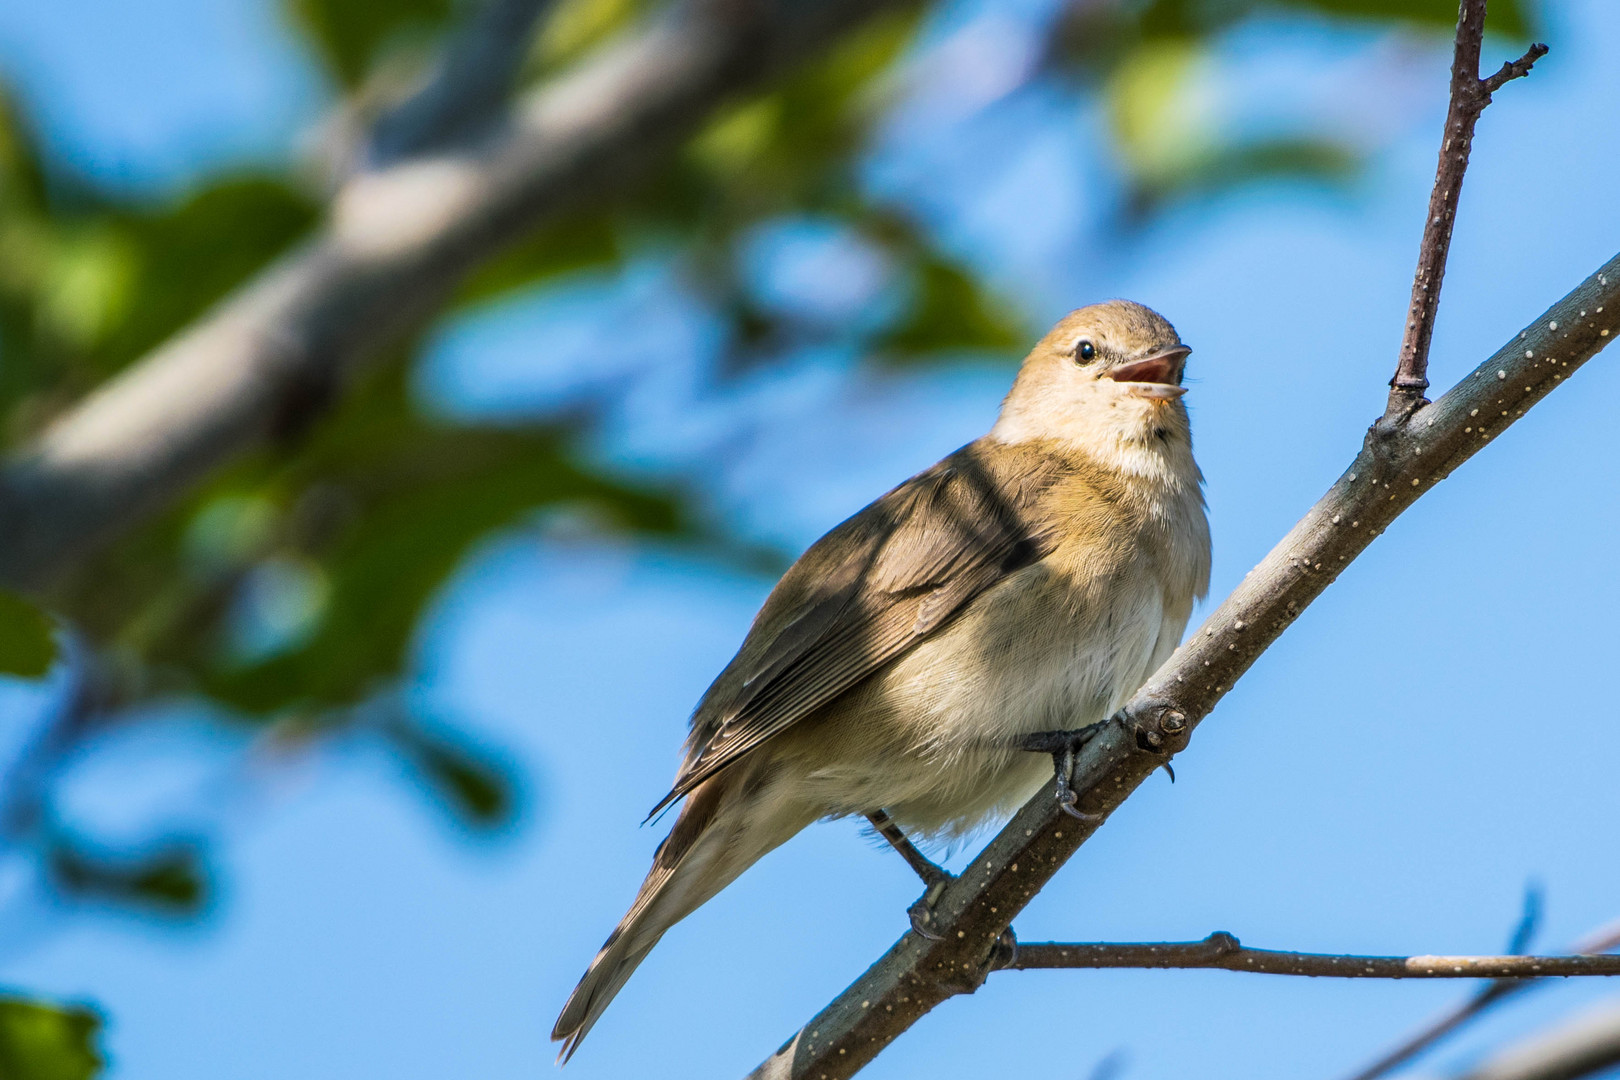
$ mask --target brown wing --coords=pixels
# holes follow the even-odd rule
[[[1002,447],[990,456],[975,442],[880,498],[818,541],[787,572],[767,600],[737,656],[713,684],[695,711],[687,758],[673,788],[653,814],[758,745],[840,695],[944,625],[968,601],[1013,572],[1046,556],[1051,540],[1031,510],[1057,470],[1054,463],[1037,454]]]

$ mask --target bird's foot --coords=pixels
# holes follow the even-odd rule
[[[1009,926],[1001,934],[992,946],[988,962],[989,970],[994,971],[1009,968],[1016,964],[1018,955],[1018,942],[1013,928]]]
[[[1073,787],[1077,758],[1082,749],[1101,732],[1109,721],[1101,721],[1078,729],[1035,732],[1022,736],[1016,743],[1017,749],[1052,754],[1056,781],[1056,794],[1061,810],[1082,821],[1094,822],[1101,821],[1103,817],[1082,812],[1078,806],[1078,796]]]
[[[923,938],[936,941],[942,940],[942,936],[932,928],[935,918],[935,906],[949,884],[955,880],[955,876],[930,863],[933,873],[924,875],[926,887],[924,893],[907,910],[912,929]]]

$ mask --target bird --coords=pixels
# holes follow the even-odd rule
[[[990,431],[880,497],[811,545],[773,587],[736,654],[695,706],[682,763],[670,791],[648,817],[685,800],[631,907],[602,947],[561,1011],[552,1033],[565,1063],[642,960],[669,929],[772,850],[817,820],[865,815],[930,882],[946,879],[908,840],[956,841],[1028,800],[1057,768],[1060,796],[1076,814],[1064,769],[1078,749],[1178,646],[1194,605],[1208,590],[1211,544],[1200,471],[1193,456],[1183,377],[1188,348],[1168,321],[1143,304],[1113,300],[1072,310],[1035,344],[1025,359]],[[913,905],[913,928],[926,934],[926,914]]]

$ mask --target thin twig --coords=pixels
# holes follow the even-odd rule
[[[1352,1076],[1347,1080],[1377,1080],[1412,1060],[1466,1023],[1507,998],[1546,984],[1533,979],[1495,980],[1482,988],[1470,998],[1430,1021],[1398,1045]],[[1600,928],[1571,945],[1571,953],[1589,955],[1607,953],[1620,947],[1620,920]]]
[[[1102,968],[1210,968],[1289,976],[1398,979],[1409,978],[1489,978],[1518,980],[1548,977],[1620,975],[1620,955],[1516,956],[1380,956],[1325,954],[1257,949],[1242,946],[1236,937],[1222,930],[1195,942],[1136,943],[1020,943],[1009,969]]]
[[[1482,80],[1478,74],[1487,0],[1461,0],[1450,86],[1450,99],[1434,184],[1431,193],[1404,335],[1385,413],[1386,421],[1398,422],[1422,404],[1429,384],[1426,373],[1433,331],[1459,197],[1477,121],[1495,91],[1509,80],[1527,75],[1536,60],[1548,51],[1546,44],[1534,43],[1521,59],[1506,64],[1490,78]]]

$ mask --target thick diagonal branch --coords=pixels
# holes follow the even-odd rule
[[[326,228],[232,296],[203,320],[91,395],[0,470],[0,584],[38,594],[94,547],[166,505],[232,457],[299,423],[341,388],[356,366],[430,317],[464,276],[526,233],[645,176],[689,138],[723,105],[768,84],[900,0],[689,0],[637,34],[608,48],[519,106],[502,137],[476,149],[421,158],[356,176],[337,193]]]
[[[1392,379],[1385,419],[1396,421],[1422,404],[1424,391],[1429,385],[1426,373],[1435,319],[1464,175],[1478,118],[1491,99],[1491,93],[1510,80],[1527,74],[1536,60],[1548,51],[1545,45],[1534,43],[1526,54],[1483,81],[1478,74],[1486,11],[1486,0],[1461,0],[1450,86],[1450,98],[1434,184],[1432,188],[1397,369]]]
[[[1207,968],[1288,976],[1397,979],[1412,978],[1482,978],[1519,980],[1551,977],[1620,975],[1620,955],[1529,956],[1521,955],[1475,956],[1378,956],[1306,953],[1248,948],[1227,932],[1217,932],[1200,941],[1149,943],[1019,943],[1016,958],[1004,969]]]
[[[1051,783],[1028,802],[939,898],[933,916],[941,941],[908,933],[752,1075],[763,1080],[809,1077],[848,1078],[931,1008],[955,994],[973,991],[989,971],[992,945],[1034,895],[1135,788],[1181,748],[1197,724],[1317,595],[1404,510],[1573,374],[1620,331],[1620,262],[1616,256],[1435,403],[1420,408],[1401,425],[1375,424],[1355,460],[1324,496],[1132,699],[1117,719],[1084,749],[1076,771],[1081,810],[1096,817],[1081,822],[1059,811]]]

